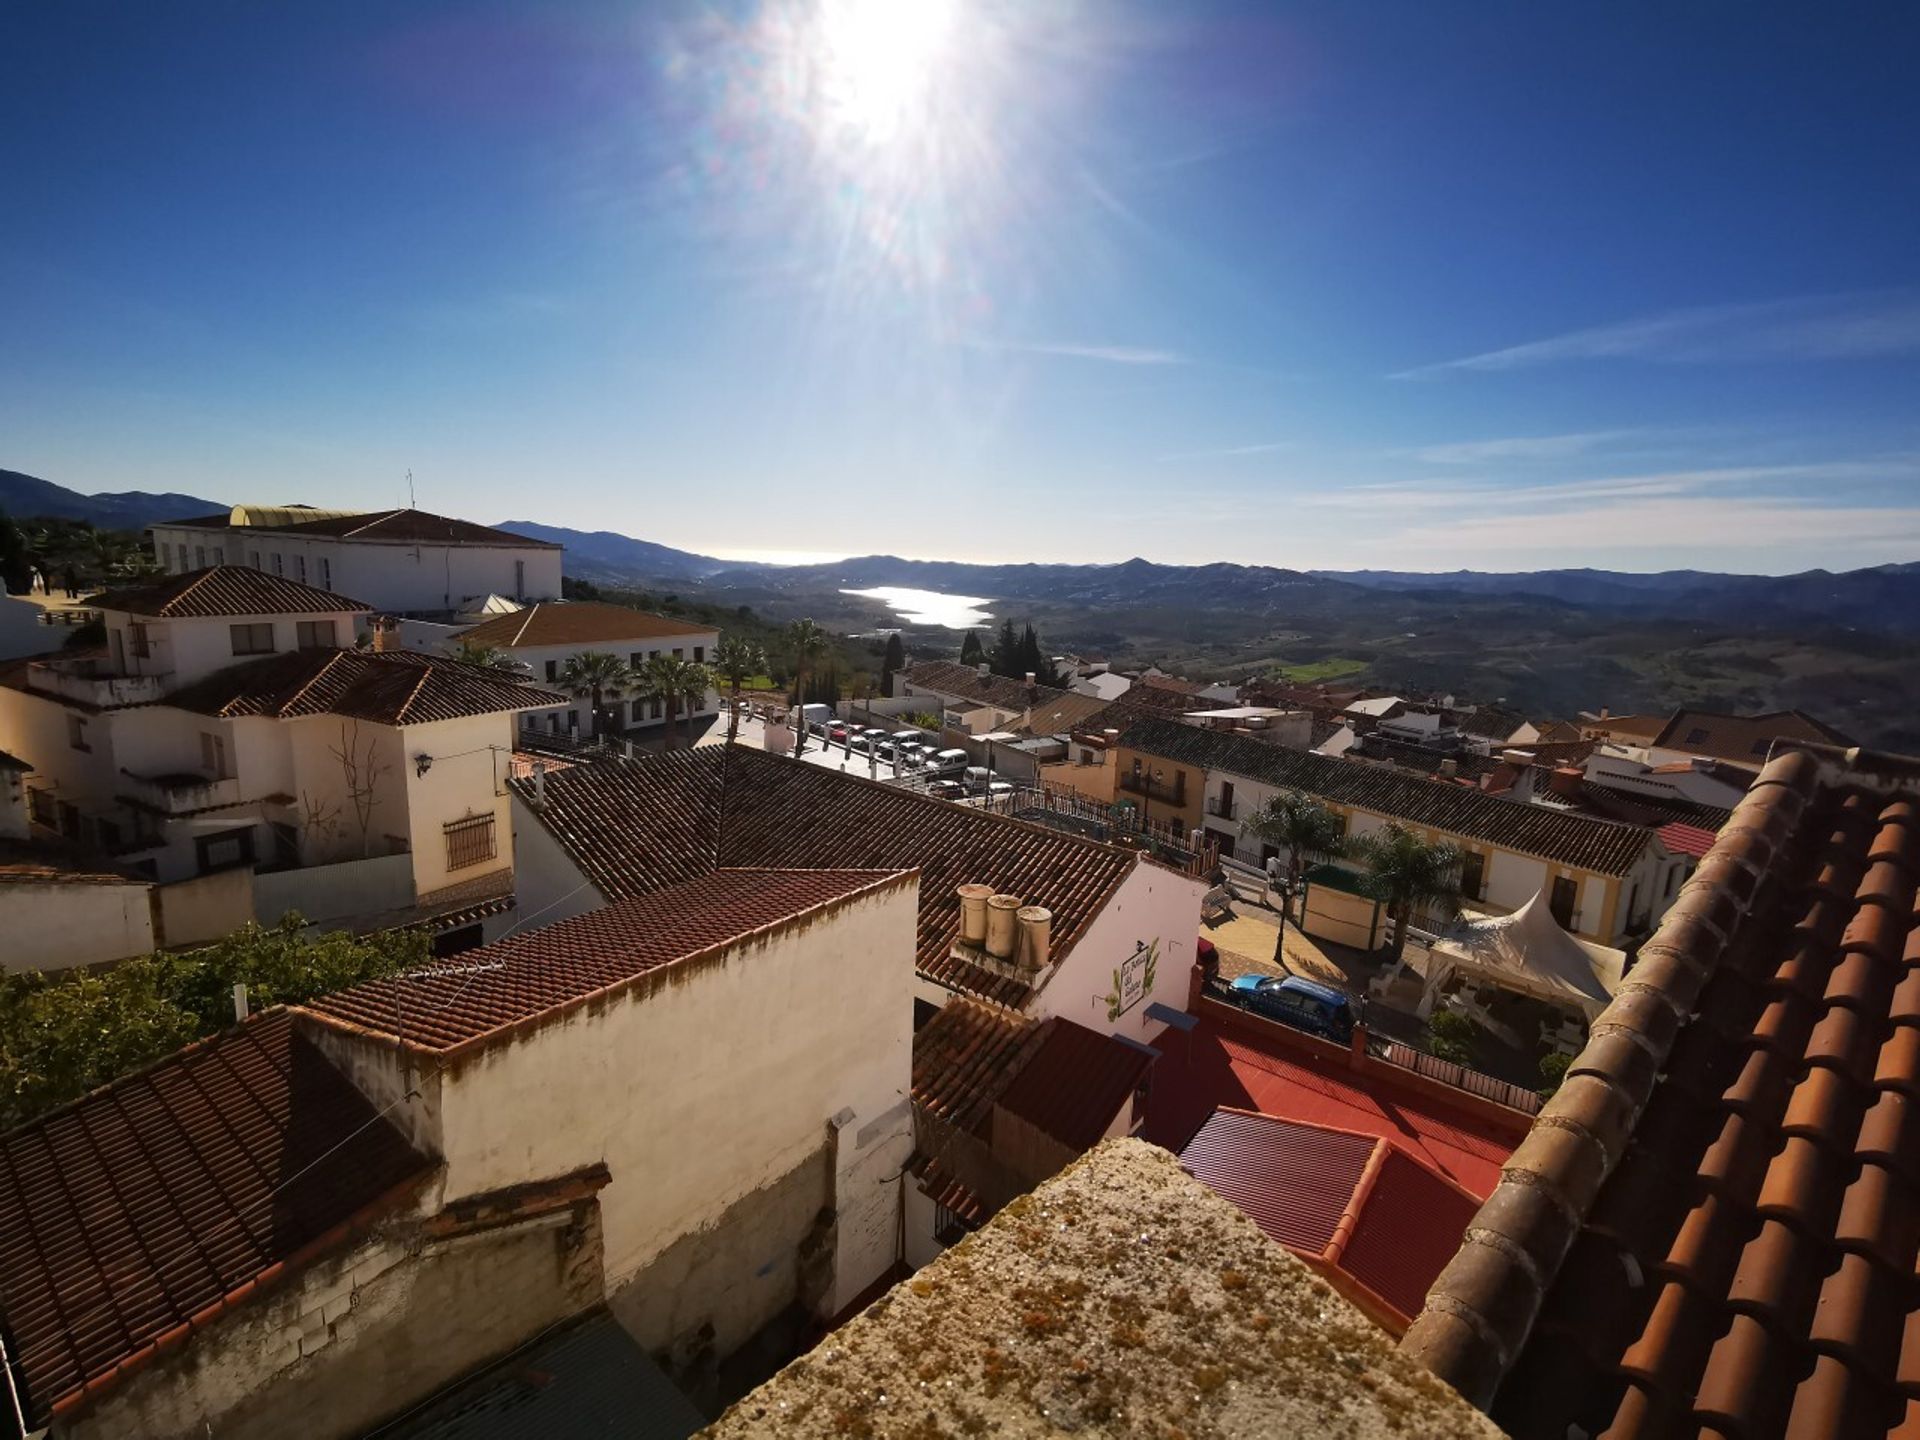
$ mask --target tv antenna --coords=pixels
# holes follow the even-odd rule
[[[409,509],[416,509],[413,477],[410,469],[407,469],[406,476],[409,492]]]

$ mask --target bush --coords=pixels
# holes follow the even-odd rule
[[[232,1023],[232,987],[246,982],[251,1010],[297,1002],[426,963],[430,955],[426,935],[413,931],[357,938],[341,931],[303,939],[300,917],[291,914],[272,930],[250,925],[208,948],[188,953],[161,952],[133,959],[106,971],[53,974],[28,972],[0,977],[0,1129],[11,1128]]]
[[[1469,1067],[1476,1063],[1478,1031],[1471,1021],[1464,1016],[1448,1011],[1442,1011],[1431,1018],[1428,1025],[1429,1051],[1438,1058]]]
[[[1543,1083],[1538,1092],[1543,1100],[1551,1099],[1561,1085],[1574,1057],[1565,1053],[1554,1052],[1543,1056],[1538,1067]]]

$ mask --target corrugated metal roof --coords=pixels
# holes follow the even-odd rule
[[[706,1419],[608,1312],[599,1308],[581,1320],[530,1345],[437,1398],[426,1410],[375,1433],[368,1440],[526,1440],[530,1437],[618,1437],[622,1440],[683,1440],[705,1425]]]
[[[1217,1110],[1180,1154],[1182,1167],[1245,1211],[1270,1237],[1291,1248],[1317,1256],[1328,1249],[1379,1141],[1376,1137],[1225,1109]]]

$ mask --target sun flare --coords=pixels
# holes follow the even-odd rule
[[[825,0],[819,11],[814,54],[823,122],[832,127],[851,131],[853,138],[878,146],[886,145],[925,123],[944,69],[954,58],[958,0]]]

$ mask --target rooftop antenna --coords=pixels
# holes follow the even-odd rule
[[[418,509],[415,501],[413,477],[410,469],[406,472],[406,476],[409,489],[409,509]]]

